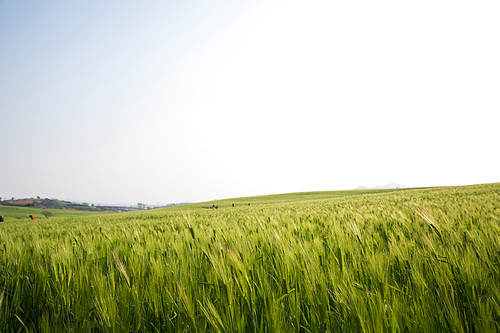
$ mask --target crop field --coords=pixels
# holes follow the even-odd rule
[[[289,204],[307,201],[326,199],[331,199],[343,197],[356,196],[367,194],[372,194],[398,192],[409,190],[411,189],[403,189],[373,189],[359,190],[337,191],[311,192],[304,192],[281,194],[249,197],[219,200],[187,205],[181,205],[169,208],[173,210],[188,210],[211,207],[212,205],[216,205],[221,208],[227,207],[231,207],[234,203],[236,207],[245,206],[249,204],[261,206],[265,205],[289,203]]]
[[[0,215],[3,215],[6,222],[12,221],[23,220],[23,219],[27,221],[30,220],[29,215],[33,215],[36,220],[43,219],[47,218],[43,215],[44,211],[48,211],[52,213],[52,216],[49,218],[56,217],[93,216],[105,214],[110,214],[106,212],[100,212],[77,210],[55,209],[46,209],[26,207],[6,206],[0,206]]]
[[[469,186],[395,190],[325,192],[236,199],[130,213],[80,217],[57,217],[33,221],[6,221],[0,225],[0,331],[11,332],[498,332],[500,327],[500,183]],[[206,209],[215,203],[220,209]]]

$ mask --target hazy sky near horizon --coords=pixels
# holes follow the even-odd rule
[[[462,185],[500,181],[499,127],[500,107],[500,2],[496,1],[268,1],[5,1],[0,1],[0,194],[3,198],[40,196],[93,203],[133,204],[139,202],[157,204],[292,192],[352,189],[361,185],[370,187],[395,182],[410,186]]]

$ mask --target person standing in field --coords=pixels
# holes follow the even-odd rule
[[[30,220],[35,220],[35,217],[31,215],[28,216],[32,219]]]
[[[5,221],[3,215],[0,215],[0,222],[4,222]]]

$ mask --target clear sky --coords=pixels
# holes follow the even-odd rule
[[[37,196],[101,204],[167,203],[293,192],[352,189],[361,185],[370,187],[395,182],[410,186],[462,185],[500,181],[500,1],[275,1],[61,1],[0,0],[0,195],[4,198]]]

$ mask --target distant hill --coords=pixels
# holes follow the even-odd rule
[[[102,205],[98,204],[96,205],[83,202],[73,202],[55,199],[42,198],[38,197],[36,198],[13,199],[9,200],[0,200],[0,206],[9,206],[24,207],[48,209],[57,209],[89,211],[116,212],[127,212],[164,207],[168,207],[189,204],[191,202],[173,203],[162,206],[150,205],[139,203],[137,207],[121,205]]]
[[[403,185],[396,183],[391,183],[383,186],[377,186],[370,188],[364,186],[360,186],[354,189],[354,190],[358,190],[375,189],[386,189],[405,188],[409,188],[409,186]]]
[[[4,206],[27,207],[33,208],[70,210],[93,211],[120,212],[134,211],[138,209],[130,207],[114,206],[98,206],[92,205],[85,203],[77,203],[55,199],[42,198],[38,197],[36,198],[30,198],[18,199],[6,200],[0,201],[0,205]]]
[[[75,208],[71,207],[72,203],[55,199],[50,199],[46,198],[44,199],[37,197],[36,199],[34,198],[14,199],[1,201],[0,204],[4,206],[10,206],[25,207],[38,208],[61,209]],[[78,205],[83,207],[84,205]],[[85,205],[86,207],[89,205]]]

